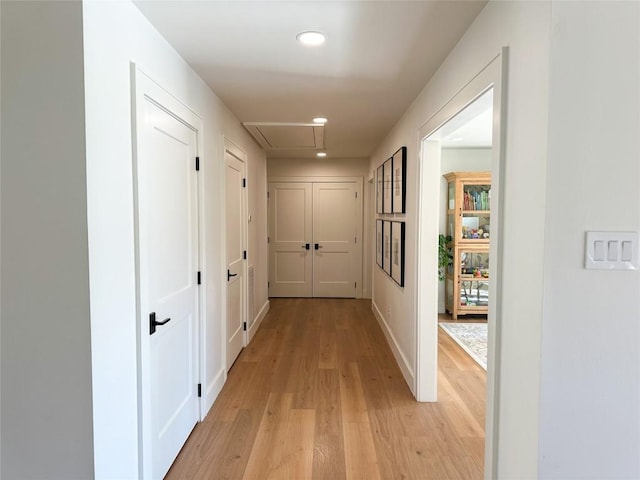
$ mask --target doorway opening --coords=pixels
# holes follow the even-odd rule
[[[447,103],[426,122],[419,132],[420,146],[418,201],[418,287],[416,334],[416,397],[419,402],[438,402],[438,317],[447,311],[452,318],[483,320],[486,314],[487,340],[485,435],[485,477],[492,478],[495,472],[498,422],[499,352],[501,272],[502,193],[501,177],[504,161],[504,99],[503,79],[506,72],[506,48]],[[445,259],[441,273],[442,281],[438,278],[440,234],[445,237]]]
[[[491,179],[492,145],[493,90],[490,89],[427,138],[432,160],[440,162],[440,206],[438,214],[438,313],[441,321],[486,323],[489,303],[489,284],[490,280],[489,255],[491,236]],[[485,358],[477,358],[486,371],[486,351],[482,352],[482,345],[476,345],[472,352]],[[483,332],[469,327],[466,332]],[[486,350],[486,332],[484,332],[484,346]],[[482,338],[475,338],[477,342],[482,343]]]

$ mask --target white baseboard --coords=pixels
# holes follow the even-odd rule
[[[251,341],[261,324],[264,319],[270,308],[270,303],[268,299],[260,310],[258,314],[251,325],[248,332],[248,343]]]
[[[222,389],[226,381],[226,372],[223,366],[218,372],[209,384],[205,385],[204,394],[201,403],[202,410],[201,411],[201,421],[205,418]]]
[[[388,326],[382,314],[373,299],[371,303],[373,313],[385,335],[405,380],[414,396],[416,396],[415,382],[415,378],[413,366],[410,365],[401,349],[392,332]]]

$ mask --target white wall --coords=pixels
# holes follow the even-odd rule
[[[284,159],[274,159],[270,158],[267,163],[267,173],[268,177],[294,176],[357,176],[366,177],[368,174],[368,160],[364,158],[358,159]]]
[[[553,4],[552,25],[548,161],[544,283],[545,299],[542,346],[540,437],[540,478],[550,479],[589,478],[640,478],[640,310],[639,306],[640,278],[638,271],[601,271],[584,269],[585,230],[640,231],[640,4],[636,2],[558,2]]]
[[[1,354],[2,429],[1,476],[6,479],[87,479],[93,477],[92,404],[86,192],[81,4],[70,2],[1,2],[2,87],[1,254],[1,297],[2,336]]]
[[[323,159],[267,159],[267,178],[280,177],[363,177],[363,265],[362,279],[363,285],[362,298],[371,298],[371,274],[373,255],[370,238],[373,238],[370,225],[372,208],[373,208],[372,185],[368,181],[371,176],[368,159],[364,158],[357,159],[335,159],[327,158]]]
[[[248,155],[249,210],[253,217],[249,230],[249,262],[254,265],[257,285],[256,308],[260,308],[267,302],[266,209],[266,164],[264,153],[228,110],[130,2],[84,2],[84,36],[87,139],[87,173],[93,376],[95,460],[96,478],[134,478],[138,476],[137,385],[136,362],[136,316],[133,208],[130,61],[134,63],[204,119],[203,151],[201,155],[201,172],[204,189],[204,251],[203,272],[205,303],[205,328],[206,356],[203,388],[208,405],[213,401],[225,378],[222,350],[222,304],[225,300],[223,241],[223,137],[228,138]]]
[[[491,171],[492,163],[492,152],[491,148],[442,148],[440,160],[441,162],[441,174],[452,172]],[[446,179],[441,176],[440,183],[440,200],[439,223],[439,234],[446,234],[446,223],[448,199],[448,188]],[[439,282],[438,293],[438,313],[445,313],[444,282]]]
[[[509,67],[506,88],[507,117],[506,159],[504,199],[504,264],[502,297],[498,299],[502,313],[501,386],[498,402],[499,416],[496,475],[502,478],[535,478],[538,466],[538,422],[540,331],[542,312],[542,278],[546,169],[547,97],[549,50],[550,6],[549,2],[490,2],[480,14],[420,95],[372,156],[369,168],[374,169],[402,144],[408,147],[407,235],[406,286],[402,290],[380,270],[373,266],[373,294],[374,310],[387,326],[406,371],[412,375],[415,364],[415,346],[416,318],[415,311],[416,247],[418,132],[420,127],[499,54],[502,46],[509,46]],[[522,288],[522,272],[527,272],[527,288]],[[408,380],[413,389],[414,379],[410,376]],[[528,219],[524,229],[522,218]]]
[[[2,315],[2,309],[0,305],[0,412],[2,412],[2,393],[1,370],[1,362],[2,354],[1,343],[2,333],[1,335],[2,327],[2,323],[1,319]],[[1,213],[1,202],[2,196],[1,192],[2,152],[1,144],[2,144],[1,138],[2,126],[2,114],[0,113],[0,211]],[[0,303],[1,305],[2,278],[1,269],[1,247],[2,243],[1,238],[1,220],[0,223]],[[2,56],[0,52],[0,112],[2,111],[2,79],[1,70],[2,72],[1,59]],[[2,476],[2,435],[0,434],[0,480]],[[2,30],[2,9],[0,5],[0,44],[1,46]],[[0,433],[2,431],[2,415],[0,413]]]

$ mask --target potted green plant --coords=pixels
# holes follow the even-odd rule
[[[445,235],[441,234],[439,235],[438,258],[438,277],[440,281],[444,281],[446,272],[448,266],[452,264],[453,256],[451,247],[452,237],[449,235]]]

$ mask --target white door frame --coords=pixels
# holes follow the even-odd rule
[[[287,177],[280,176],[276,177],[271,177],[267,178],[267,184],[274,183],[356,183],[357,191],[359,195],[358,210],[358,215],[360,220],[356,226],[356,233],[360,246],[360,255],[358,259],[356,287],[356,292],[355,294],[357,299],[362,298],[363,292],[363,280],[364,276],[363,267],[363,256],[365,252],[364,242],[369,240],[364,238],[363,233],[363,224],[364,220],[363,209],[365,204],[364,197],[363,177],[337,176],[295,176]],[[268,208],[272,208],[270,203]]]
[[[438,300],[437,267],[438,225],[440,179],[440,161],[428,161],[428,137],[482,94],[493,87],[493,106],[494,110],[492,160],[492,240],[490,246],[490,266],[491,274],[488,326],[488,358],[485,437],[485,478],[494,478],[496,473],[498,444],[500,371],[501,300],[503,263],[503,177],[505,158],[506,83],[508,48],[504,47],[499,54],[421,127],[418,133],[418,149],[420,153],[418,165],[418,229],[417,256],[418,262],[416,288],[421,294],[416,296],[416,397],[418,401],[437,402]]]
[[[222,244],[223,248],[222,257],[221,285],[224,285],[224,293],[221,297],[222,311],[222,365],[224,365],[225,377],[225,381],[230,366],[227,365],[227,309],[226,292],[228,280],[227,279],[226,222],[226,184],[224,179],[226,178],[226,160],[225,155],[228,153],[243,162],[245,170],[245,177],[248,185],[249,180],[248,175],[248,156],[243,150],[225,136],[223,138],[223,146],[221,183],[223,184],[222,205],[223,219],[221,223],[224,234],[222,238]],[[244,294],[241,308],[242,314],[242,322],[246,322],[247,328],[243,333],[243,346],[246,347],[250,322],[247,317],[248,305],[248,260],[242,263],[243,274],[242,287]],[[243,217],[242,241],[244,246],[244,250],[249,252],[248,237],[248,201],[247,194],[248,188],[243,188],[242,205],[239,212]]]
[[[137,377],[138,381],[138,430],[139,478],[150,479],[152,470],[152,434],[150,382],[150,360],[148,311],[147,300],[142,287],[146,283],[145,272],[141,271],[139,233],[139,216],[137,198],[137,163],[140,153],[137,138],[143,127],[144,119],[137,116],[142,110],[145,97],[152,98],[162,97],[161,106],[183,123],[195,131],[197,139],[197,155],[202,156],[203,148],[203,120],[199,116],[172,94],[155,81],[138,66],[131,62],[132,98],[134,105],[132,109],[132,138],[134,147],[132,157],[133,171],[135,268],[136,278]],[[198,361],[196,368],[198,372],[198,382],[202,383],[203,369],[201,339],[203,311],[204,311],[204,293],[199,288],[195,325],[195,345]],[[202,263],[202,212],[203,190],[200,175],[197,175],[197,190],[198,262],[200,271]],[[201,397],[199,403],[200,421],[203,417],[203,405]]]

